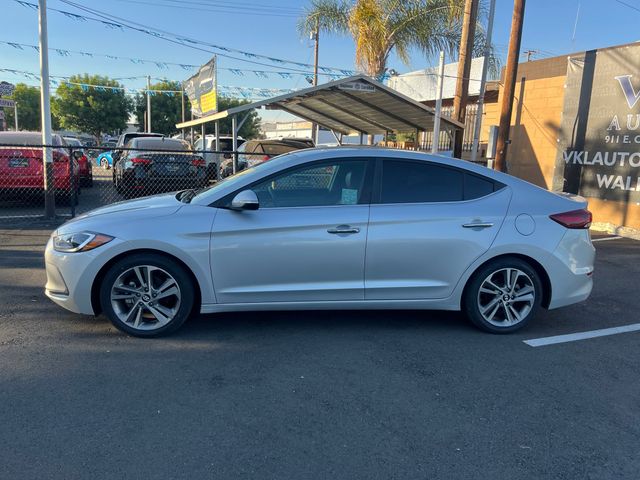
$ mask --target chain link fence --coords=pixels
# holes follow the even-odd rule
[[[0,144],[0,225],[32,219],[42,219],[46,217],[47,191],[55,203],[53,212],[57,218],[64,220],[94,209],[117,202],[150,195],[192,188],[204,188],[233,173],[234,152],[193,150],[183,142],[171,143],[167,141],[167,148],[115,148],[30,145]],[[45,188],[47,172],[43,154],[44,147],[52,150],[52,160],[49,166],[49,188]],[[243,153],[237,152],[237,170],[242,170],[250,164]]]

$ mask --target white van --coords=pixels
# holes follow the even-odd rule
[[[203,156],[207,166],[207,176],[209,180],[217,180],[220,163],[225,159],[231,158],[233,150],[233,137],[229,135],[220,136],[219,143],[219,151],[216,152],[216,135],[205,135],[204,142],[202,137],[197,140],[194,145],[194,150],[199,151],[203,151]],[[241,145],[246,141],[238,135],[237,140],[237,147]]]

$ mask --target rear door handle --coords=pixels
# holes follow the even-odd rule
[[[360,232],[360,228],[347,225],[339,225],[339,226],[327,229],[327,232],[331,234],[349,234],[358,233]]]
[[[474,223],[469,223],[461,225],[465,228],[480,228],[480,229],[493,227],[494,224],[492,223],[472,222]]]

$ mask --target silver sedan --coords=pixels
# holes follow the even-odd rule
[[[591,216],[582,197],[551,193],[519,179],[465,162],[416,152],[375,148],[342,148],[305,150],[280,156],[201,191],[187,190],[102,207],[66,223],[53,233],[46,249],[47,296],[61,307],[82,314],[105,314],[117,328],[132,335],[147,337],[173,332],[192,314],[231,311],[309,309],[416,309],[463,310],[474,325],[493,333],[513,332],[527,324],[541,307],[553,309],[585,300],[591,292],[595,251],[588,232]]]

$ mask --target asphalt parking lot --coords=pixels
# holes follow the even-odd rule
[[[42,253],[50,228],[27,226],[0,231],[0,479],[47,478],[379,479],[637,479],[640,466],[640,331],[533,348],[525,340],[639,323],[640,242],[624,239],[598,242],[595,289],[588,303],[542,314],[525,331],[507,336],[492,336],[472,328],[460,314],[392,311],[376,312],[235,313],[194,318],[172,337],[145,341],[121,335],[104,319],[73,315],[47,301],[41,290],[45,280]]]

